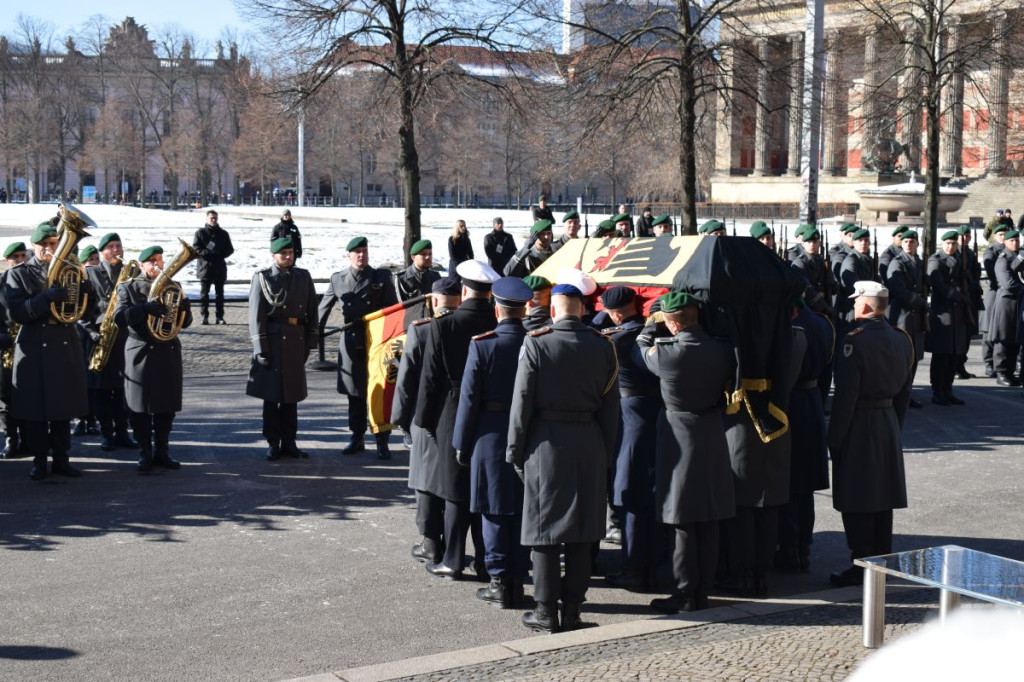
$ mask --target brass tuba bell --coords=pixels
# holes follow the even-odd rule
[[[160,341],[169,341],[175,338],[181,330],[184,324],[186,313],[181,307],[181,301],[185,297],[181,286],[172,280],[175,274],[199,255],[185,240],[178,239],[182,248],[171,262],[160,273],[151,285],[148,301],[159,301],[166,306],[167,312],[161,316],[147,316],[147,327],[154,338]]]
[[[74,324],[84,315],[88,304],[88,294],[82,291],[82,282],[87,280],[86,270],[74,252],[76,244],[83,238],[90,236],[84,229],[85,226],[95,226],[95,222],[69,204],[60,204],[60,220],[58,227],[59,242],[50,262],[47,277],[47,287],[58,286],[65,288],[69,294],[66,301],[50,303],[51,318],[61,324]]]

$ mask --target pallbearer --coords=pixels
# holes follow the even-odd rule
[[[533,297],[527,305],[527,314],[524,320],[524,326],[527,331],[534,331],[550,324],[551,320],[550,309],[551,290],[553,285],[547,278],[536,275],[528,275],[522,279],[533,292]]]
[[[297,404],[307,396],[305,363],[318,341],[318,324],[315,289],[309,272],[294,266],[295,254],[292,239],[276,238],[271,244],[273,265],[256,273],[252,280],[249,301],[249,330],[254,354],[246,391],[249,395],[263,400],[263,434],[268,443],[267,459],[274,462],[282,457],[308,458],[308,454],[297,448]]]
[[[175,414],[182,409],[183,373],[181,345],[177,332],[192,325],[192,315],[189,301],[182,293],[175,303],[170,296],[171,306],[158,298],[150,299],[153,288],[166,294],[181,287],[169,279],[189,260],[180,254],[165,272],[164,266],[163,247],[156,245],[143,249],[139,257],[141,274],[117,287],[118,302],[115,311],[115,319],[119,327],[129,330],[125,348],[125,393],[134,435],[141,448],[137,470],[147,473],[154,466],[166,469],[179,469],[181,464],[169,456],[169,438]]]

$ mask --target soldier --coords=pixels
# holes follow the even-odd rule
[[[1024,256],[1019,254],[1020,234],[1016,229],[1004,233],[1003,248],[996,259],[994,270],[998,284],[998,292],[990,313],[990,337],[993,343],[993,366],[995,370],[998,384],[1002,386],[1019,386],[1021,382],[1015,375],[1020,353],[1021,340],[1019,334],[1020,316],[1020,303],[1024,295],[1024,284],[1021,280],[1019,274],[1024,266]]]
[[[493,330],[497,323],[490,303],[492,283],[499,279],[498,274],[483,261],[471,260],[460,263],[457,273],[462,280],[462,302],[456,312],[433,321],[424,349],[423,366],[417,399],[414,423],[432,434],[437,443],[438,454],[434,468],[426,473],[426,491],[445,499],[445,552],[441,562],[428,563],[426,567],[430,574],[460,580],[464,566],[466,531],[472,527],[476,554],[475,564],[478,577],[485,576],[483,546],[478,517],[474,520],[470,511],[470,472],[457,462],[453,439],[461,385],[472,336]]]
[[[969,298],[969,310],[967,334],[968,346],[960,355],[957,363],[956,378],[963,380],[977,378],[974,374],[967,370],[966,365],[970,341],[979,331],[979,315],[983,308],[981,282],[982,270],[976,253],[970,246],[972,235],[970,225],[962,225],[956,229],[961,238],[958,253],[961,261],[963,282],[962,288]]]
[[[614,221],[609,219],[600,222],[595,230],[594,237],[596,238],[623,237],[622,233],[616,230]]]
[[[775,252],[775,236],[773,230],[763,221],[755,221],[750,228],[750,236],[756,239],[771,250]]]
[[[821,236],[818,230],[812,226],[804,225],[802,233],[798,227],[802,244],[801,249],[790,261],[792,267],[797,270],[809,282],[804,294],[807,304],[813,311],[833,318],[836,315],[831,303],[838,289],[838,285],[828,265],[820,254],[821,246]]]
[[[999,283],[996,278],[994,268],[996,260],[1003,247],[1005,235],[1009,228],[1001,223],[994,227],[994,241],[986,249],[982,257],[982,264],[989,285],[984,294],[983,304],[986,311],[986,327],[984,331],[985,336],[982,346],[982,356],[985,367],[985,376],[989,378],[995,377],[995,372],[993,366],[993,343],[991,339],[991,318]]]
[[[633,220],[632,217],[629,213],[623,211],[612,217],[612,221],[615,225],[617,236],[626,237],[632,237]]]
[[[578,238],[579,231],[581,226],[579,213],[573,209],[563,215],[564,232],[560,238],[552,244],[553,251],[556,251],[571,240]]]
[[[841,288],[841,293],[837,300],[836,311],[838,316],[839,336],[842,337],[854,324],[853,306],[850,297],[857,281],[876,280],[877,274],[870,252],[871,244],[870,231],[866,228],[862,228],[851,234],[853,246],[852,251],[847,254],[840,271],[839,283]]]
[[[673,572],[675,587],[670,597],[652,600],[651,607],[666,614],[708,608],[708,593],[714,577],[719,553],[719,523],[735,515],[734,490],[723,417],[724,397],[731,383],[733,363],[730,349],[710,336],[699,324],[698,301],[692,295],[671,291],[659,299],[669,337],[654,339],[655,329],[649,326],[638,337],[638,347],[649,370],[659,377],[664,407],[658,419],[655,473],[655,503],[661,521],[674,529]]]
[[[87,414],[79,418],[72,432],[72,436],[95,435],[102,433],[97,425],[96,394],[89,385],[89,372],[87,372],[87,380],[88,410]],[[83,350],[83,361],[87,369],[94,346],[99,339],[98,333],[85,327],[79,319],[78,330]],[[99,257],[96,247],[91,244],[82,249],[78,255],[81,263],[86,269],[87,275],[90,268],[99,265]],[[96,296],[92,296],[89,301],[91,308]],[[82,319],[90,315],[88,308]]]
[[[13,358],[15,337],[11,332],[12,319],[5,296],[7,277],[13,268],[28,260],[28,253],[24,242],[15,242],[8,245],[4,251],[4,257],[7,268],[0,276],[0,355],[10,352]],[[21,440],[19,420],[11,414],[12,387],[12,369],[3,366],[0,370],[2,374],[2,383],[0,389],[0,425],[4,432],[5,443],[0,455],[0,459],[12,459],[21,455]]]
[[[287,238],[291,239],[294,252],[294,259],[297,261],[302,255],[301,235],[293,220],[289,209],[285,209],[282,213],[280,221],[274,226],[270,239],[272,244],[276,239]]]
[[[789,246],[786,259],[788,262],[793,263],[804,253],[805,249],[803,243],[806,239],[806,234],[811,231],[816,229],[814,225],[808,224],[800,224],[794,231],[794,244]],[[820,247],[816,254],[821,255]]]
[[[484,238],[484,250],[489,264],[496,272],[502,272],[516,251],[514,237],[505,231],[502,217],[494,217],[492,224],[492,232],[487,234]]]
[[[296,441],[298,424],[297,406],[307,395],[305,363],[318,341],[318,324],[315,289],[309,272],[294,266],[295,258],[291,238],[285,237],[273,240],[270,249],[274,264],[255,273],[251,284],[249,302],[249,328],[253,357],[245,394],[263,400],[263,434],[269,445],[266,455],[267,461],[278,461],[281,457],[308,458],[308,454],[298,448]]]
[[[605,577],[611,585],[639,592],[645,592],[655,587],[660,545],[658,540],[662,530],[657,520],[654,504],[654,477],[657,418],[662,406],[658,380],[647,368],[639,354],[633,354],[637,338],[644,326],[644,319],[638,310],[635,290],[618,285],[601,293],[601,301],[614,325],[601,331],[614,342],[619,360],[620,438],[610,471],[610,506],[619,508],[622,518],[622,549],[624,571]]]
[[[715,220],[709,220],[700,227],[699,232],[703,237],[718,236],[726,236],[726,227],[722,222]]]
[[[889,290],[874,281],[857,282],[853,293],[855,317],[860,324],[843,339],[836,367],[835,384],[828,438],[833,465],[833,506],[841,515],[852,559],[891,553],[893,510],[907,507],[904,465],[901,442],[901,431],[910,395],[910,372],[913,361],[912,344],[905,333],[892,327],[885,319]],[[863,584],[861,567],[851,566],[830,576],[831,583],[842,586]]]
[[[894,257],[903,252],[902,243],[902,235],[910,229],[907,225],[898,225],[892,232],[892,243],[885,248],[879,255],[878,260],[878,279],[883,285],[887,286],[888,267]]]
[[[434,319],[451,314],[461,304],[461,285],[457,277],[445,277],[433,283],[432,304],[435,316],[414,321],[408,328],[395,389],[392,421],[411,436],[408,485],[416,494],[416,522],[422,540],[412,548],[412,556],[419,561],[441,562],[444,551],[443,537],[445,503],[442,498],[428,491],[428,474],[437,468],[438,445],[431,433],[413,423],[416,407],[417,394],[422,375],[424,347]]]
[[[504,276],[524,277],[532,272],[553,254],[552,245],[553,233],[552,228],[553,220],[543,219],[538,221],[531,227],[530,234],[536,239],[532,246],[528,244],[519,250],[506,265],[503,271]]]
[[[889,293],[888,319],[890,323],[906,332],[913,344],[915,353],[913,366],[911,372],[911,386],[913,383],[918,364],[924,355],[924,346],[928,315],[928,306],[924,288],[924,266],[917,253],[919,243],[916,231],[908,230],[902,233],[902,250],[890,262],[887,277]],[[922,408],[924,406],[919,402],[910,397],[909,406],[913,408]]]
[[[837,282],[841,283],[841,270],[847,255],[854,251],[853,246],[852,235],[860,228],[854,223],[848,222],[843,224],[840,228],[841,241],[831,247],[828,254],[829,266],[832,271],[834,278]],[[842,298],[842,290],[836,291],[836,298],[832,306],[838,310],[841,306],[838,301]]]
[[[337,390],[348,397],[348,425],[352,436],[350,441],[342,450],[342,455],[354,455],[365,451],[364,437],[368,426],[367,389],[368,383],[366,338],[364,316],[399,302],[388,270],[370,267],[368,255],[368,239],[359,235],[349,241],[346,248],[350,267],[333,274],[319,305],[319,323],[322,330],[335,303],[340,301],[344,323],[349,326],[341,334],[339,345]],[[383,430],[375,435],[376,447],[379,459],[385,460],[391,458],[388,443],[390,430]]]
[[[153,281],[162,273],[164,263],[162,246],[149,246],[139,254],[140,275],[116,287],[118,299],[114,314],[118,326],[129,331],[125,347],[125,394],[134,436],[141,446],[137,469],[145,474],[154,466],[172,470],[179,469],[181,464],[169,456],[169,438],[175,414],[182,409],[183,371],[180,339],[176,336],[168,341],[156,339],[148,328],[149,317],[162,317],[169,312],[162,302],[148,300]],[[192,316],[189,300],[182,296],[181,306],[185,313],[182,329],[191,326]]]
[[[491,581],[488,587],[477,590],[476,597],[504,608],[512,608],[522,600],[523,582],[529,570],[528,551],[520,544],[523,504],[523,486],[514,469],[505,459],[511,405],[518,361],[526,331],[522,323],[532,291],[520,278],[506,277],[495,282],[492,288],[498,324],[494,330],[474,336],[470,345],[461,387],[452,441],[459,463],[470,468],[470,512],[481,515],[486,569]]]
[[[651,223],[652,236],[657,237],[663,236],[665,235],[672,236],[673,230],[672,218],[667,214],[663,214],[656,217]]]
[[[969,311],[969,297],[962,289],[964,280],[961,274],[961,264],[958,253],[959,235],[955,229],[943,234],[940,250],[929,258],[927,270],[931,300],[928,332],[926,336],[926,350],[931,352],[930,379],[932,391],[932,403],[944,406],[965,404],[952,391],[959,356],[967,350],[969,343],[967,334]]]
[[[548,279],[535,275],[530,275],[522,279],[528,285],[533,293],[533,299],[527,303],[527,314],[523,322],[526,331],[534,331],[551,324],[550,304],[552,284]]]
[[[618,427],[619,398],[615,349],[610,341],[582,323],[583,293],[573,285],[559,284],[552,289],[553,325],[529,334],[524,342],[514,385],[506,458],[523,478],[525,487],[521,544],[532,547],[535,610],[523,615],[523,624],[530,629],[549,632],[574,630],[580,626],[580,607],[585,599],[590,572],[592,546],[604,536],[607,465],[613,453]],[[560,556],[565,553],[565,576],[561,579]],[[562,607],[560,628],[558,606],[561,599]]]
[[[432,269],[432,244],[430,240],[423,239],[414,243],[409,252],[412,262],[405,270],[396,276],[396,286],[398,298],[402,302],[419,297],[431,294],[433,283],[441,278],[441,274]],[[426,301],[409,307],[415,308],[410,314],[419,317],[425,316],[428,311]]]
[[[198,230],[194,236],[193,247],[200,257],[195,274],[201,283],[200,297],[202,324],[207,326],[209,313],[209,293],[212,284],[215,290],[215,302],[216,324],[227,324],[224,318],[224,287],[227,277],[226,259],[232,255],[234,250],[229,233],[219,225],[217,211],[211,209],[207,211],[206,225]]]

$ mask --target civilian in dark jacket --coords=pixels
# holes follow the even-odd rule
[[[271,241],[282,238],[288,238],[292,240],[295,261],[302,256],[301,236],[299,231],[292,219],[290,210],[286,209],[282,214],[281,219],[272,230]]]
[[[500,216],[493,219],[493,231],[484,237],[484,248],[488,262],[493,269],[499,273],[503,271],[505,266],[515,253],[516,249],[513,237],[503,230],[503,220]]]
[[[551,208],[547,206],[547,196],[542,194],[538,199],[538,205],[532,209],[532,215],[534,222],[541,220],[549,220],[554,224],[554,217]]]
[[[208,324],[209,308],[209,293],[211,285],[215,287],[216,324],[226,324],[224,317],[224,287],[227,277],[226,259],[232,255],[234,251],[229,234],[218,224],[218,212],[209,209],[205,226],[196,232],[192,246],[199,256],[196,274],[201,284],[200,296],[202,324]]]
[[[641,217],[637,219],[635,226],[635,236],[640,237],[649,237],[654,236],[652,223],[654,219],[651,207],[646,205],[643,210]]]
[[[465,221],[461,220],[457,220],[453,231],[448,240],[449,263],[448,268],[449,273],[454,272],[458,265],[463,262],[474,258],[474,252]]]

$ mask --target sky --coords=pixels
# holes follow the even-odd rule
[[[90,17],[97,14],[105,16],[111,25],[118,24],[129,16],[134,17],[137,23],[146,26],[151,35],[161,27],[176,24],[185,32],[192,34],[212,47],[226,28],[239,37],[254,30],[252,25],[244,21],[231,0],[178,0],[174,2],[162,2],[130,0],[97,0],[93,2],[78,0],[48,0],[35,10],[30,3],[20,4],[18,11],[6,10],[0,13],[0,35],[17,36],[19,13],[34,20],[48,22],[54,29],[54,43],[62,46],[67,36],[77,34],[87,23]]]

